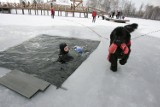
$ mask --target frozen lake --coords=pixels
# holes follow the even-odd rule
[[[53,35],[58,35],[64,37],[70,37],[86,39],[95,40],[101,41],[96,50],[90,55],[62,85],[66,90],[62,89],[56,89],[56,87],[52,85],[43,93],[35,95],[32,99],[28,99],[0,85],[0,107],[65,107],[131,107],[160,107],[160,84],[159,86],[160,78],[160,65],[160,41],[160,21],[147,20],[143,19],[129,18],[130,22],[125,24],[106,21],[97,18],[96,23],[92,23],[92,18],[84,18],[62,17],[55,16],[55,19],[53,19],[49,16],[41,16],[0,14],[0,44],[0,52],[4,51],[11,47],[18,45],[30,39],[42,34]],[[138,23],[139,27],[136,31],[132,33],[132,52],[127,64],[124,66],[118,65],[118,72],[113,72],[109,70],[110,64],[107,60],[109,41],[108,39],[111,32],[115,27],[119,26],[123,26],[132,23]],[[8,69],[0,68],[0,77],[11,71]]]

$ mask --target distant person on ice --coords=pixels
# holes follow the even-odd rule
[[[22,3],[23,7],[27,6],[26,5],[25,1],[23,0]]]
[[[37,6],[37,2],[38,1],[34,0],[33,3],[35,7]]]
[[[55,15],[55,11],[53,7],[51,9],[51,16],[53,19]]]
[[[92,22],[94,22],[95,24],[97,14],[98,13],[94,10],[93,9],[92,16],[93,17]]]
[[[59,46],[60,51],[59,55],[58,62],[62,63],[62,64],[67,62],[73,60],[73,58],[69,53],[69,46],[65,43],[61,43]]]
[[[30,2],[28,0],[28,4],[27,7],[31,6],[30,5]]]

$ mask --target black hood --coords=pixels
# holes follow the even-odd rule
[[[134,31],[134,30],[138,28],[138,24],[134,23],[129,25],[124,26],[125,29],[130,33]]]
[[[64,49],[67,45],[66,43],[61,43],[59,46],[60,50],[60,54],[67,54],[69,52],[65,52]]]

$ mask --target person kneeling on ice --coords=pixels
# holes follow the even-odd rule
[[[118,66],[117,62],[119,58],[120,59],[119,62],[122,65],[126,64],[129,57],[131,51],[130,46],[131,48],[131,37],[130,33],[134,31],[136,28],[137,30],[138,24],[134,23],[133,24],[127,25],[123,27],[118,27],[113,30],[110,36],[110,45],[108,50],[109,52],[108,59],[111,64],[110,69],[115,72],[116,70],[117,72],[117,64]]]
[[[69,61],[73,60],[73,58],[69,53],[69,48],[67,44],[66,43],[62,43],[59,45],[60,51],[58,61],[58,62],[65,63]]]

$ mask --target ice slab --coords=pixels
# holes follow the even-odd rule
[[[40,90],[43,91],[51,84],[47,82],[42,80],[30,75],[17,70],[14,70],[10,72],[4,76],[0,78],[0,84],[4,85],[5,86],[10,89],[11,89],[24,96],[28,98],[30,98],[36,93]]]

